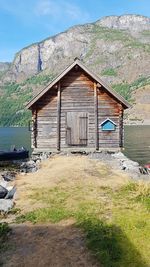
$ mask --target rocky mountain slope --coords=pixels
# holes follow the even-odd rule
[[[37,92],[41,86],[61,71],[77,56],[88,66],[104,80],[112,84],[113,87],[129,100],[135,96],[136,89],[140,86],[149,86],[149,79],[150,71],[149,67],[150,57],[150,18],[137,15],[125,15],[120,17],[116,16],[105,17],[96,22],[88,24],[75,26],[64,32],[40,42],[24,48],[16,54],[12,64],[2,72],[0,64],[0,106],[3,98],[8,99],[8,91],[13,94],[13,98],[14,102],[9,105],[14,105],[16,98],[18,99],[12,85],[17,87],[19,91],[24,93],[28,100],[31,96],[33,91]],[[6,124],[15,124],[8,119]],[[22,110],[23,101],[21,99],[22,103],[18,108]],[[20,119],[15,119],[16,123],[20,123]],[[14,107],[14,111],[19,112]],[[1,121],[5,121],[4,117]],[[22,112],[22,116],[25,114]],[[5,114],[5,109],[3,113]]]

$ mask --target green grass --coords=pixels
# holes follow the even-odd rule
[[[124,47],[127,47],[135,49],[142,50],[149,53],[150,51],[150,45],[141,42],[137,39],[133,37],[125,31],[121,30],[105,28],[94,24],[91,30],[90,31],[91,36],[92,34],[91,44],[89,50],[87,51],[86,58],[92,57],[97,48],[97,40],[101,40],[101,39],[105,41],[112,42],[121,41],[124,45]],[[146,36],[148,35],[147,30],[145,34]]]
[[[141,87],[143,87],[150,84],[150,77],[141,77],[135,81],[134,82],[130,84],[126,83],[116,84],[112,85],[112,88],[120,94],[127,100],[129,101],[133,100],[131,98],[132,92],[136,90]]]
[[[35,210],[34,212],[30,212],[25,215],[20,215],[16,220],[17,223],[22,223],[26,221],[29,221],[33,223],[38,223],[38,222],[42,223],[49,222],[56,223],[62,220],[62,219],[66,219],[70,217],[71,217],[71,213],[62,208],[63,207],[59,208],[58,207],[56,208],[44,208]]]
[[[102,38],[104,40],[108,40],[113,41],[120,40],[125,41],[130,38],[129,34],[123,31],[115,29],[111,29],[99,26],[100,25],[93,25],[92,32],[90,33],[92,33],[98,38]]]
[[[127,83],[123,84],[118,84],[112,85],[112,88],[121,95],[127,100],[130,101],[131,99],[131,89],[129,84]]]
[[[107,68],[109,69],[104,69],[101,73],[101,75],[108,76],[115,76],[116,78],[117,74],[116,70],[112,68]]]
[[[8,235],[11,230],[8,224],[6,223],[0,223],[0,254],[4,252],[3,251],[7,250],[8,249],[7,238],[8,240]],[[3,262],[1,261],[1,257],[0,259],[0,266],[3,266]]]
[[[61,185],[61,184],[51,189],[41,189],[39,193],[35,188],[31,197],[32,201],[46,203],[48,207],[35,210],[19,216],[18,215],[17,222],[22,222],[29,221],[34,223],[43,222],[50,222],[55,223],[67,218],[74,218],[76,226],[83,230],[85,234],[87,246],[100,263],[105,267],[148,267],[150,257],[149,256],[150,221],[149,209],[150,207],[150,187],[148,184],[130,183],[116,190],[115,191],[108,187],[97,187],[98,199],[95,195],[95,190],[92,186],[86,189],[86,194],[81,186],[70,188]],[[93,191],[93,198],[89,197]]]
[[[95,255],[99,262],[103,264],[103,266],[115,266],[117,262],[119,262],[122,257],[124,252],[119,243],[119,237],[121,233],[119,228],[112,224],[107,223],[92,217],[82,221],[79,221],[77,225],[82,229],[84,230],[86,237],[87,242],[87,246],[92,252]]]
[[[38,74],[40,75],[35,75],[29,78],[24,81],[23,85],[29,84],[32,85],[45,85],[51,81],[54,77],[54,75],[46,75]]]
[[[3,248],[4,248],[6,240],[7,240],[8,233],[10,232],[10,229],[7,223],[0,223],[0,253]]]

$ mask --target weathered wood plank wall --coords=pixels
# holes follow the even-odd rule
[[[119,137],[120,139],[119,130],[119,120],[120,104],[111,96],[107,93],[106,92],[105,88],[101,87],[98,92],[98,115],[99,135],[99,148],[103,148],[108,147],[106,148],[115,147],[119,147]],[[114,131],[102,131],[101,124],[107,118],[111,119],[116,125],[116,130]]]
[[[57,148],[57,89],[55,88],[53,88],[43,96],[36,104],[38,109],[37,110],[37,148],[41,149],[44,148],[53,148],[53,149]]]
[[[67,130],[67,114],[74,112],[83,114],[87,116],[87,121],[81,119],[82,128],[86,129],[87,126],[87,133],[84,134],[82,129],[81,135],[84,140],[81,140],[81,146],[82,148],[85,144],[88,149],[115,148],[122,146],[123,126],[123,109],[116,99],[106,92],[104,87],[96,88],[96,82],[91,77],[78,67],[71,70],[68,74],[63,77],[57,85],[52,88],[42,97],[37,101],[34,110],[33,116],[36,117],[36,122],[35,126],[37,131],[34,134],[32,133],[33,146],[39,149],[47,149],[51,150],[56,149],[64,150],[71,146],[67,140],[68,133]],[[116,131],[102,131],[101,124],[108,117],[116,123]]]
[[[87,147],[91,148],[96,146],[95,145],[95,120],[93,120],[94,112],[94,97],[93,82],[88,75],[83,72],[83,71],[79,69],[77,70],[73,70],[68,73],[68,75],[61,80],[61,148],[63,149],[68,147],[66,140],[66,117],[67,112],[84,112],[88,113],[88,126]]]

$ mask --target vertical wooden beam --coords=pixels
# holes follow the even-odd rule
[[[98,106],[97,91],[97,85],[94,81],[94,107],[95,121],[95,149],[97,150],[99,149],[98,140]]]
[[[35,110],[32,110],[32,146],[33,148],[37,148],[37,109],[33,109]]]
[[[58,84],[57,100],[57,150],[60,150],[60,122],[61,108],[61,91],[60,80]]]
[[[124,111],[122,105],[120,104],[119,119],[119,146],[122,147],[124,146],[124,133],[123,118],[123,113]]]

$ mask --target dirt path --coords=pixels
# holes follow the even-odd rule
[[[3,264],[1,265],[4,267],[53,267],[96,267],[100,266],[96,264],[89,253],[85,247],[85,241],[82,232],[74,227],[73,223],[70,219],[69,221],[61,222],[61,224],[46,224],[38,225],[26,224],[12,225],[12,232],[10,235],[9,241],[7,245],[10,249],[1,255],[0,254],[0,258]]]

